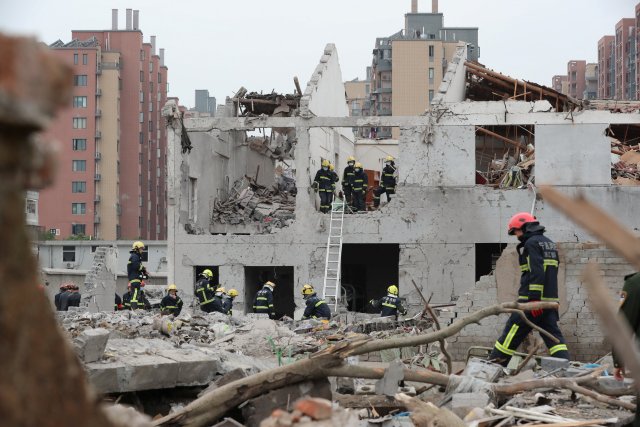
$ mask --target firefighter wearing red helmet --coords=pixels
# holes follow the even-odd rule
[[[556,243],[544,236],[545,229],[534,216],[526,212],[521,212],[516,214],[510,219],[507,230],[509,235],[515,235],[520,242],[517,247],[521,274],[520,286],[518,294],[518,302],[546,301],[559,302],[557,277],[559,264],[558,253]],[[506,366],[518,347],[532,329],[528,324],[523,321],[519,314],[514,313],[509,318],[502,334],[495,343],[490,359],[494,360]],[[552,341],[549,337],[541,335],[551,356],[559,358],[569,359],[569,354],[566,342],[558,326],[559,315],[557,309],[540,310],[530,311],[527,316],[533,323],[551,333],[559,342]]]

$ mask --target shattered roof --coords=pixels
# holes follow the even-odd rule
[[[66,44],[59,39],[55,42],[49,45],[50,48],[80,48],[95,47],[99,46],[99,42],[95,36],[93,36],[88,39],[84,40],[74,39]]]
[[[524,80],[518,80],[487,68],[477,62],[465,61],[467,86],[467,98],[472,100],[481,101],[490,101],[504,99],[509,99],[525,101],[547,100],[558,112],[565,111],[569,111],[583,108],[581,101],[577,100],[548,87]]]

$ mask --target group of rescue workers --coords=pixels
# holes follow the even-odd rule
[[[366,211],[366,194],[369,187],[368,178],[361,163],[356,161],[355,157],[350,156],[343,172],[342,183],[342,191],[337,195],[341,198],[343,197],[353,212]],[[336,184],[339,180],[338,174],[334,171],[334,166],[326,159],[321,161],[321,167],[316,173],[313,184],[314,190],[319,193],[320,201],[320,212],[325,213],[330,211],[336,188]],[[385,165],[381,173],[380,184],[373,192],[374,207],[379,207],[381,195],[386,193],[388,202],[392,199],[390,195],[395,194],[396,180],[395,158],[389,155],[385,159]]]

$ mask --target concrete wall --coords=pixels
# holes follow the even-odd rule
[[[384,166],[384,160],[389,154],[398,160],[399,150],[398,141],[389,139],[379,140],[372,140],[366,139],[364,140],[358,140],[355,146],[355,156],[358,162],[362,163],[364,169],[381,171]],[[342,180],[342,175],[339,176]]]

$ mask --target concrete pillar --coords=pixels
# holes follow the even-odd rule
[[[139,30],[139,10],[134,10],[133,13],[133,29],[135,30]]]
[[[112,30],[116,31],[117,29],[118,31],[118,9],[112,9]]]
[[[312,172],[310,169],[310,135],[308,127],[296,127],[296,134],[297,142],[295,150],[296,184],[297,189],[296,204],[296,218],[302,218],[308,213],[315,211],[315,207],[314,203],[315,193],[310,190],[311,177]]]
[[[132,30],[132,9],[128,9],[130,8],[126,9],[126,30]]]
[[[418,13],[418,0],[412,0],[411,7],[411,13]]]
[[[438,0],[432,0],[432,13],[438,13]]]
[[[234,300],[234,311],[238,313],[248,312],[252,312],[251,306],[253,302],[252,300],[245,300],[245,277],[244,266],[239,264],[230,264],[228,265],[223,265],[219,266],[219,280],[221,285],[225,287],[228,292],[231,289],[235,289],[238,291],[238,295]]]

